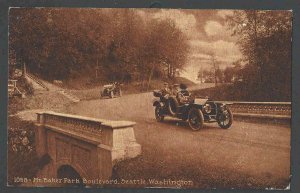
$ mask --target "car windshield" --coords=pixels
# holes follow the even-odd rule
[[[109,88],[113,86],[112,84],[108,84],[103,86],[105,88]]]

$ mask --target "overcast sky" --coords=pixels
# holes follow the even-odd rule
[[[231,37],[231,32],[225,25],[225,16],[232,14],[232,10],[193,10],[171,9],[163,9],[154,11],[142,10],[137,11],[143,16],[146,17],[162,18],[160,19],[169,18],[174,20],[176,24],[187,36],[191,48],[187,65],[186,63],[185,71],[180,74],[196,82],[197,74],[202,65],[202,69],[210,69],[211,66],[209,62],[210,58],[209,53],[214,53],[217,59],[220,63],[220,68],[224,68],[231,65],[235,61],[241,58],[241,53],[236,43],[236,37]]]

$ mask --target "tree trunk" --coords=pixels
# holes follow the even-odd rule
[[[260,66],[259,67],[259,71],[260,83],[263,84],[264,84],[263,75],[263,65],[258,59],[258,41],[257,26],[257,11],[254,11],[254,33],[255,49],[255,61],[256,65]]]
[[[25,61],[22,66],[22,76],[25,77],[26,75],[26,68]]]
[[[150,72],[148,83],[147,92],[149,90],[152,77],[155,65],[154,63],[153,65]]]

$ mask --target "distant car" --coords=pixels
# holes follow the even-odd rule
[[[120,97],[122,96],[122,92],[121,87],[122,84],[118,82],[115,82],[111,84],[104,85],[102,90],[100,92],[101,99],[103,97],[108,97],[112,98],[116,97]]]
[[[192,130],[200,130],[203,126],[204,123],[208,123],[217,122],[220,127],[226,129],[230,128],[232,124],[233,120],[233,116],[231,111],[226,104],[212,101],[207,98],[198,98],[192,97],[183,104],[179,104],[179,103],[175,96],[167,96],[167,99],[163,96],[161,91],[155,90],[152,94],[156,97],[153,102],[153,106],[155,107],[155,116],[156,120],[160,122],[164,120],[165,116],[169,116],[178,118],[188,122],[189,125]]]

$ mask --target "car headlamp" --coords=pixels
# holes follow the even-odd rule
[[[211,105],[209,104],[205,104],[203,110],[204,108],[204,112],[207,113],[211,113],[212,109]]]

